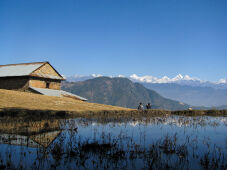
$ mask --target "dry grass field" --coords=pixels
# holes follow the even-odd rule
[[[48,110],[76,112],[96,112],[108,110],[109,111],[130,111],[130,109],[119,107],[101,104],[91,103],[81,101],[69,98],[63,97],[46,96],[42,95],[25,92],[22,92],[10,90],[6,90],[0,89],[0,109],[15,108],[19,109],[38,110]]]
[[[21,117],[33,116],[33,117],[37,118],[49,116],[58,116],[63,117],[67,116],[72,117],[80,117],[105,118],[111,118],[121,119],[124,117],[129,117],[133,118],[138,117],[146,117],[153,116],[170,115],[195,116],[227,116],[227,110],[185,110],[175,111],[159,110],[155,109],[140,111],[133,109],[101,104],[85,102],[65,97],[57,97],[47,96],[25,92],[21,92],[17,91],[0,89],[0,116]]]

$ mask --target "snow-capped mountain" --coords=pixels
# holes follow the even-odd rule
[[[198,78],[194,78],[187,75],[184,76],[180,74],[172,78],[165,76],[161,78],[159,78],[151,76],[141,76],[141,77],[134,74],[130,76],[131,81],[132,80],[138,82],[144,85],[146,88],[154,90],[164,97],[172,99],[186,103],[194,106],[198,106],[215,107],[223,105],[227,105],[227,83],[226,79],[220,79],[219,81],[215,82],[208,81],[204,81]]]
[[[142,83],[157,83],[161,84],[166,83],[173,83],[181,85],[196,86],[202,87],[206,87],[221,88],[227,88],[227,79],[221,79],[218,81],[217,82],[205,81],[195,77],[191,77],[188,75],[182,76],[184,75],[179,74],[176,76],[172,78],[170,78],[166,76],[159,78],[152,76],[139,76],[135,74],[132,74],[129,78],[133,81],[139,82]]]
[[[193,78],[187,75],[183,76],[184,75],[179,74],[173,78],[168,78],[170,77],[165,76],[161,78],[159,78],[152,76],[139,76],[135,74],[131,74],[133,75],[130,75],[130,79],[135,81],[149,83],[173,83],[181,81],[197,81],[202,82],[201,80],[197,78]]]
[[[222,105],[227,105],[227,79],[220,79],[219,81],[215,82],[208,81],[204,81],[198,78],[191,77],[187,75],[182,75],[180,74],[172,78],[165,76],[160,78],[152,76],[140,76],[133,74],[129,76],[120,75],[116,76],[106,76],[109,77],[124,77],[129,79],[134,82],[138,82],[144,85],[146,88],[154,90],[164,97],[175,100],[179,101],[195,106],[199,106],[214,107]],[[103,76],[99,74],[91,74],[93,75],[85,76],[75,75],[70,77],[66,77],[67,81],[76,82]]]
[[[205,81],[195,77],[191,77],[188,75],[183,75],[179,74],[176,76],[172,78],[170,78],[166,76],[164,76],[160,78],[153,76],[149,75],[143,76],[139,76],[135,74],[133,74],[129,76],[120,75],[116,76],[106,76],[109,77],[123,77],[128,78],[134,82],[147,83],[160,83],[158,84],[172,83],[182,85],[192,86],[205,87],[211,87],[217,89],[223,89],[227,88],[227,79],[220,79],[219,81],[213,82],[209,81]],[[79,81],[82,81],[95,78],[97,77],[101,77],[104,75],[98,74],[92,74],[88,76],[87,76],[76,75],[65,78],[69,81],[75,82]]]

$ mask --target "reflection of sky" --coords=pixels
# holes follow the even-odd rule
[[[121,132],[124,136],[132,137],[137,144],[145,143],[146,146],[159,139],[164,137],[168,134],[170,137],[177,133],[178,142],[182,144],[185,142],[187,136],[189,136],[191,140],[197,138],[199,142],[200,148],[205,148],[203,143],[204,139],[208,140],[211,145],[215,144],[221,147],[225,147],[225,141],[227,137],[226,132],[227,128],[224,123],[226,122],[227,118],[204,117],[200,117],[200,118],[196,120],[192,117],[187,117],[185,121],[185,119],[179,120],[179,117],[171,117],[162,123],[147,123],[139,121],[133,121],[126,123],[112,123],[102,124],[95,122],[92,123],[87,126],[81,126],[78,123],[78,135],[85,139],[94,139],[95,133],[97,140],[101,138],[102,133],[106,134],[111,134],[111,137],[118,137]],[[211,126],[215,123],[219,124],[216,126]],[[202,124],[198,124],[199,121]]]
[[[189,117],[178,119],[180,118],[175,116],[169,118],[162,123],[146,123],[142,121],[136,121],[125,123],[110,123],[112,122],[106,124],[92,123],[86,127],[78,125],[78,135],[85,139],[94,139],[94,134],[96,134],[96,140],[98,140],[102,143],[101,137],[103,132],[107,135],[110,134],[111,138],[119,138],[120,133],[121,135],[126,137],[133,138],[134,142],[142,147],[149,147],[152,143],[156,143],[167,135],[171,137],[177,133],[177,144],[183,145],[186,141],[188,135],[190,141],[187,145],[189,152],[192,152],[193,148],[195,152],[199,154],[205,154],[209,149],[212,153],[215,146],[220,147],[225,154],[227,154],[227,150],[225,149],[227,137],[226,133],[227,127],[224,123],[226,122],[227,118],[203,117],[197,118]],[[194,161],[199,161],[192,157],[192,153],[190,153],[189,160]],[[191,168],[198,168],[196,164],[192,163]],[[123,144],[126,148],[127,144],[128,143],[123,140]],[[217,126],[213,125],[217,124]]]
[[[89,140],[89,142],[96,141],[103,143],[102,139],[102,135],[104,135],[104,141],[108,143],[108,137],[112,143],[115,139],[125,147],[131,138],[137,144],[141,145],[141,147],[148,147],[151,143],[156,143],[167,135],[171,137],[176,134],[177,136],[177,144],[184,144],[188,135],[190,140],[188,147],[190,153],[196,141],[198,142],[198,148],[196,148],[196,153],[202,154],[207,151],[207,143],[209,143],[212,149],[214,144],[221,148],[223,153],[227,154],[226,143],[227,137],[226,132],[227,128],[226,123],[227,118],[213,117],[187,117],[171,116],[173,117],[166,118],[162,120],[162,118],[153,118],[150,120],[122,122],[121,123],[115,122],[111,122],[101,123],[97,121],[89,121],[78,119],[74,119],[72,126],[68,125],[62,127],[66,129],[65,129],[59,137],[65,141],[61,145],[67,148],[69,139],[71,133],[75,134],[75,141],[76,143],[80,137],[83,142]],[[49,153],[49,156],[40,158],[40,155],[37,155],[37,151],[42,151],[42,148],[32,148],[24,146],[9,145],[5,144],[0,144],[0,158],[6,163],[11,153],[11,158],[17,166],[22,163],[28,167],[33,167],[32,162],[40,163],[39,158],[44,166],[46,163],[47,165],[51,162],[55,161]],[[77,128],[77,133],[74,131],[69,131],[70,127],[74,129]],[[47,153],[51,151],[51,147],[47,149]],[[58,137],[55,142],[60,140]],[[142,161],[140,160],[136,160],[137,162]],[[121,142],[118,140],[122,138]],[[64,162],[63,158],[61,161]]]
[[[4,144],[0,144],[0,157],[4,163],[11,159],[15,165],[19,165],[22,164],[32,166],[31,163],[32,162],[34,162],[30,160],[35,160],[37,158],[36,151],[38,149],[24,146],[10,145]],[[17,168],[19,167],[15,167],[15,169]]]

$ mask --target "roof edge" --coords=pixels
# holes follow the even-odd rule
[[[0,65],[0,67],[9,66],[21,65],[25,65],[36,64],[43,64],[50,63],[48,61],[44,61],[42,62],[38,62],[24,63],[12,64]]]

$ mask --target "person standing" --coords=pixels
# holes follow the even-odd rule
[[[149,109],[151,109],[151,104],[149,102],[146,106],[147,111]]]
[[[140,101],[138,108],[138,110],[143,110],[144,108],[141,102]]]

